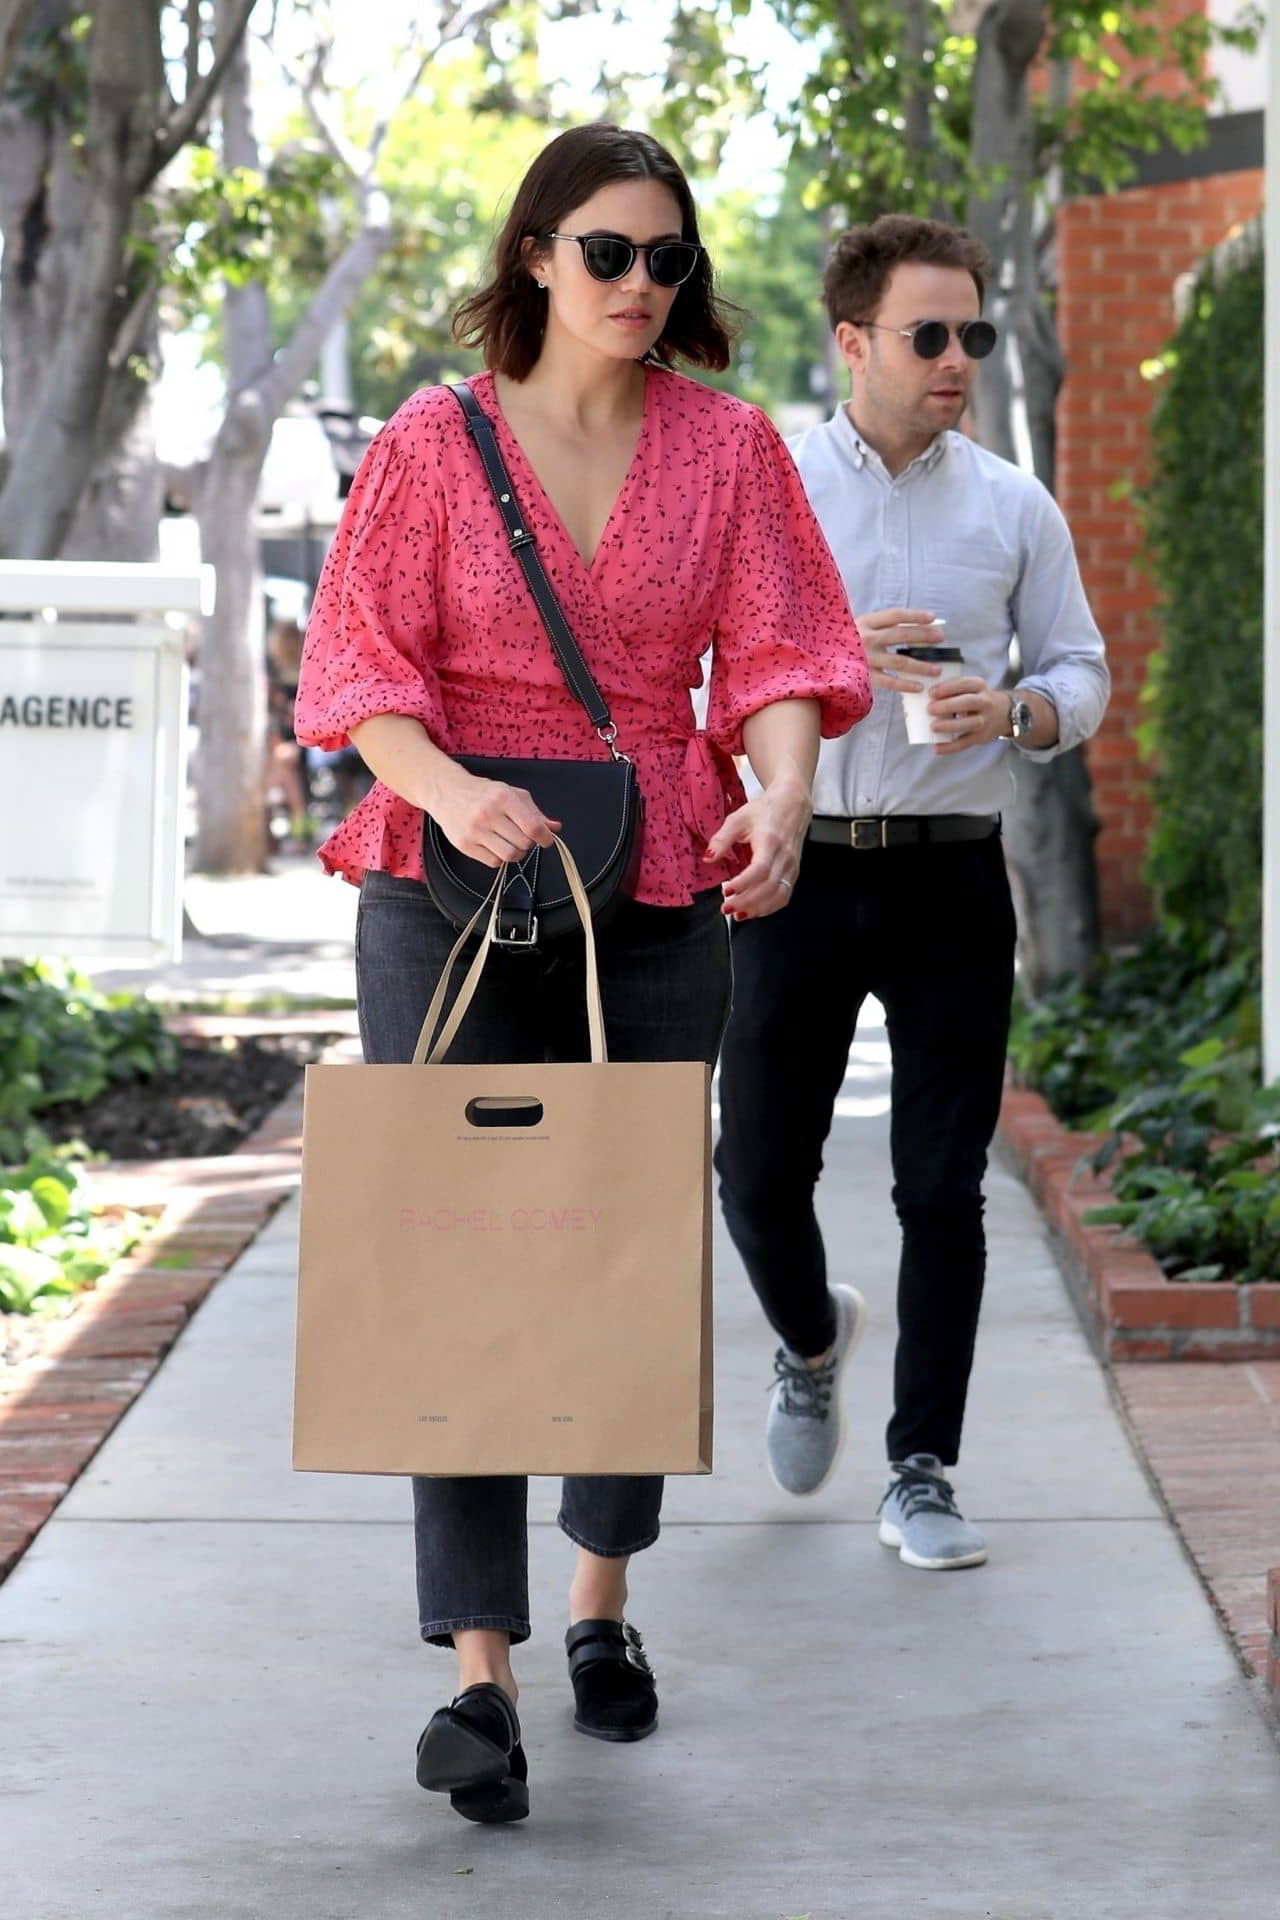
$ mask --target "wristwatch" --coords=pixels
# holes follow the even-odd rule
[[[1007,737],[1017,743],[1026,739],[1032,731],[1035,723],[1033,711],[1029,703],[1014,691],[1010,692],[1010,723]]]

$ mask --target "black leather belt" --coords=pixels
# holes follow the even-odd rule
[[[807,837],[812,841],[864,850],[925,843],[985,840],[1000,830],[1000,816],[979,816],[963,814],[941,814],[930,816],[835,817],[815,816],[809,825]]]

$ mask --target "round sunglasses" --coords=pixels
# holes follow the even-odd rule
[[[655,285],[665,288],[675,288],[687,281],[696,269],[703,250],[700,245],[681,241],[646,244],[632,242],[620,236],[609,234],[576,235],[551,231],[546,237],[553,240],[571,240],[580,246],[586,271],[597,281],[612,282],[621,279],[629,272],[638,254],[646,254],[648,274]]]
[[[953,329],[947,322],[926,320],[910,328],[887,327],[880,323],[864,321],[858,325],[894,332],[911,340],[915,354],[926,360],[935,360],[945,352],[953,331],[967,357],[976,360],[984,359],[992,352],[998,337],[996,327],[986,320],[979,319],[963,323]]]

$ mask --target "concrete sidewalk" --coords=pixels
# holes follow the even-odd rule
[[[103,989],[152,990],[166,998],[204,1000],[227,994],[246,999],[264,996],[354,1000],[352,944],[358,896],[356,887],[324,874],[312,854],[277,856],[273,873],[222,877],[187,875],[183,898],[190,925],[180,961],[160,966],[104,962],[83,968]]]
[[[908,1571],[874,1537],[889,1378],[895,1234],[886,1196],[887,1049],[874,1028],[855,1045],[822,1199],[835,1272],[864,1288],[875,1319],[850,1377],[853,1440],[833,1487],[811,1502],[787,1501],[767,1479],[761,1442],[772,1347],[727,1241],[719,1242],[718,1468],[714,1478],[671,1483],[663,1542],[635,1565],[631,1607],[659,1671],[663,1723],[650,1742],[616,1750],[573,1733],[560,1633],[570,1550],[552,1526],[554,1488],[534,1483],[532,1556],[536,1633],[519,1664],[534,1813],[517,1829],[472,1828],[413,1784],[413,1742],[451,1682],[449,1659],[416,1643],[406,1483],[291,1474],[288,1436],[296,1205],[288,1205],[220,1286],[0,1593],[0,1686],[6,1732],[0,1764],[0,1901],[14,1920],[463,1920],[784,1920],[893,1920],[915,1914],[982,1920],[1235,1920],[1274,1912],[1280,1879],[1279,1764],[1273,1738],[1130,1451],[1021,1185],[997,1168],[990,1178],[991,1281],[960,1493],[994,1550],[987,1569],[944,1576]]]

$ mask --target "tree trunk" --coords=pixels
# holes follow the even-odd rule
[[[198,513],[202,559],[215,567],[216,609],[205,621],[198,663],[196,786],[198,800],[197,869],[208,873],[260,872],[265,862],[264,760],[267,722],[263,618],[263,585],[254,530],[255,500],[271,429],[258,396],[252,392],[233,401],[200,486]]]
[[[86,172],[71,141],[72,121],[56,112],[47,118],[25,114],[15,99],[0,109],[0,233],[5,241],[0,272],[0,368],[3,374],[6,429],[11,450],[20,446],[37,409],[50,343],[59,335],[84,242],[89,200]],[[80,464],[82,490],[60,554],[65,558],[149,561],[156,558],[164,488],[155,452],[151,380],[159,368],[158,325],[154,300],[142,308],[138,337],[125,363],[107,368],[95,436],[98,457]],[[34,30],[54,30],[70,12],[67,0],[44,0],[33,22]],[[84,465],[92,467],[87,485],[83,479]]]
[[[199,9],[189,7],[188,95],[178,104],[166,87],[159,30],[164,0],[103,0],[92,10],[87,97],[65,98],[43,86],[35,109],[15,89],[0,107],[0,365],[3,371],[6,445],[0,467],[0,554],[151,559],[156,555],[163,489],[152,434],[152,380],[159,370],[156,288],[127,247],[138,203],[172,155],[195,133],[218,74],[199,65]],[[76,0],[37,0],[25,10],[34,43],[64,29],[82,9]],[[6,29],[24,9],[15,0],[0,0],[0,62]],[[248,0],[240,0],[230,37],[244,34]]]
[[[0,554],[33,558],[56,558],[72,525],[85,482],[87,450],[96,448],[113,341],[138,288],[131,284],[125,250],[136,198],[152,157],[165,94],[155,0],[102,0],[95,11],[90,56],[85,150],[92,160],[83,189],[83,218],[73,274],[64,284],[61,322],[46,357],[34,402],[10,444],[10,461],[0,499]],[[25,411],[25,388],[17,404]]]
[[[1047,763],[1033,763],[1015,755],[1016,802],[1005,824],[1005,848],[1018,915],[1023,979],[1034,995],[1056,982],[1079,976],[1099,949],[1100,915],[1094,843],[1099,829],[1084,754],[1077,748]]]
[[[158,327],[153,323],[138,348],[139,370],[126,366],[111,371],[104,395],[97,440],[101,453],[78,503],[75,516],[60,553],[60,558],[148,563],[159,559],[159,530],[164,511],[165,490],[163,469],[157,452],[153,378],[160,365]]]
[[[995,266],[986,308],[1000,329],[1000,345],[979,370],[973,409],[981,443],[1055,487],[1054,410],[1064,368],[1054,322],[1042,299],[1036,246],[1033,123],[1027,73],[1045,37],[1046,0],[992,0],[978,22],[974,84],[972,161],[981,184],[997,168],[1002,176],[996,184],[977,186],[969,201],[968,225],[985,241]],[[1060,978],[1080,974],[1098,949],[1100,930],[1094,841],[1099,830],[1083,751],[1076,748],[1043,765],[1013,755],[1016,798],[1004,837],[1018,911],[1023,976],[1034,994]]]
[[[0,90],[4,87],[16,61],[21,42],[34,10],[34,0],[0,0]]]
[[[385,196],[365,188],[365,224],[329,270],[286,344],[273,356],[267,293],[259,282],[226,289],[224,315],[229,402],[203,478],[198,510],[203,557],[216,567],[217,597],[214,614],[204,623],[200,668],[196,863],[202,872],[234,872],[260,870],[266,853],[263,797],[266,724],[263,594],[255,524],[256,495],[274,424],[316,365],[327,337],[341,320],[391,237]],[[226,66],[221,91],[224,165],[257,169],[261,160],[252,122],[247,54],[242,43]],[[236,0],[221,0],[220,33],[235,12]]]
[[[87,189],[83,167],[76,162],[71,143],[74,130],[73,103],[50,99],[42,115],[31,114],[16,94],[0,100],[0,232],[3,236],[3,256],[0,260],[0,358],[3,364],[5,430],[10,448],[17,444],[29,425],[39,396],[50,344],[57,336],[81,244]],[[72,0],[40,0],[31,28],[42,35],[56,32],[69,18]]]
[[[215,568],[215,611],[205,620],[199,662],[196,866],[205,873],[259,872],[265,864],[264,766],[267,723],[263,592],[254,521],[258,485],[275,421],[267,392],[271,369],[270,315],[265,285],[255,282],[224,289],[224,326],[229,402],[202,481],[197,512],[203,560]],[[258,169],[260,156],[252,121],[248,53],[242,43],[227,64],[220,93],[223,167]],[[229,30],[230,0],[219,0],[218,40]]]

